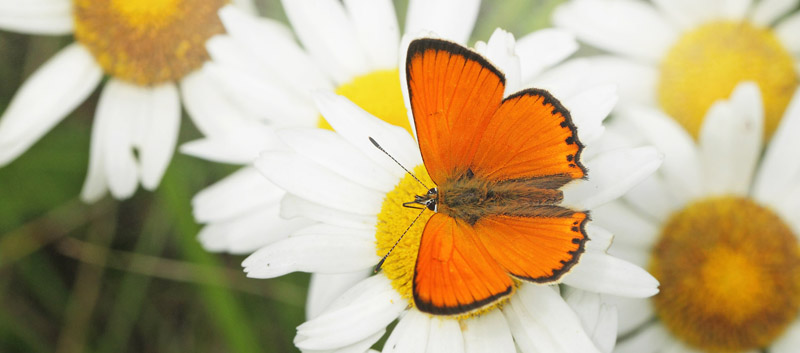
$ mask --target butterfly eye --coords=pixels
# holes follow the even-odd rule
[[[437,210],[437,204],[436,199],[432,199],[428,201],[426,205],[429,210],[436,212]]]

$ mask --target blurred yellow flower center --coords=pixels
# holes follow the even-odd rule
[[[89,50],[106,73],[116,78],[140,85],[151,85],[178,80],[200,67],[209,58],[204,45],[206,40],[216,34],[223,33],[224,29],[217,14],[218,9],[226,4],[228,0],[210,0],[197,2],[184,0],[115,0],[106,1],[74,0],[75,38]]]
[[[360,107],[378,118],[390,123],[404,128],[411,133],[411,129],[402,94],[398,69],[392,70],[379,70],[357,77],[351,81],[340,86],[336,89],[336,93],[345,96]],[[328,129],[332,129],[328,122],[320,117],[319,127]]]
[[[699,201],[674,214],[665,225],[653,252],[650,271],[661,283],[661,292],[653,298],[656,311],[662,322],[674,335],[690,345],[708,352],[739,352],[767,347],[797,318],[800,305],[800,250],[797,239],[788,226],[774,213],[748,199],[735,197],[721,197]]]
[[[662,61],[658,89],[658,97],[662,108],[684,126],[687,131],[697,139],[703,118],[711,104],[717,100],[729,97],[735,86],[744,79],[756,82],[761,90],[765,111],[765,137],[769,138],[775,130],[798,82],[793,57],[769,29],[759,28],[745,22],[712,22],[684,34],[668,52]]]

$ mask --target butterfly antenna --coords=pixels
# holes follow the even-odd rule
[[[413,174],[391,155],[378,144],[378,142],[371,137],[369,137],[370,142],[377,148],[389,157],[396,163],[405,171],[410,175],[419,183],[424,187],[427,189],[430,189]]]
[[[401,235],[388,252],[383,257],[374,268],[374,273],[378,273],[380,271],[383,264],[387,258],[392,252],[402,239],[403,237],[410,229],[421,216],[425,210],[424,207],[422,210],[411,223]]]

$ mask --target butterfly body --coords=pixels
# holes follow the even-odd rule
[[[509,215],[524,216],[535,214],[541,206],[555,205],[563,199],[561,190],[544,188],[540,180],[519,180],[493,181],[475,177],[473,173],[468,171],[454,180],[445,182],[439,189],[438,211],[454,218],[462,220],[473,225],[479,220],[489,215]]]
[[[573,180],[585,178],[586,172],[580,160],[582,147],[568,111],[549,92],[539,89],[526,89],[504,98],[505,78],[486,58],[460,45],[442,40],[426,38],[412,41],[408,50],[406,69],[409,98],[417,137],[426,170],[437,186],[409,203],[421,204],[436,213],[428,219],[421,237],[413,278],[414,305],[421,311],[436,315],[462,315],[493,304],[510,295],[519,281],[543,284],[557,283],[579,260],[587,240],[585,225],[589,218],[586,212],[576,211],[560,205],[563,198],[562,187]]]

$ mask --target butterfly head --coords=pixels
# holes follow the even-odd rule
[[[432,211],[436,212],[438,207],[438,192],[437,188],[430,188],[425,195],[415,195],[414,201],[407,202],[403,204],[404,207],[415,208],[427,208]],[[422,205],[424,207],[419,207],[418,205]]]

